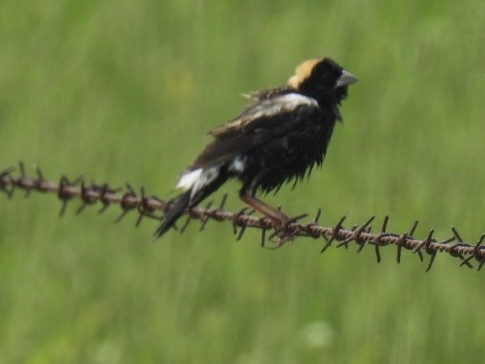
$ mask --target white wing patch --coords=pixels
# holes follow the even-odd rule
[[[277,97],[277,99],[281,99],[282,102],[287,105],[288,108],[293,109],[297,107],[298,106],[304,105],[318,107],[318,103],[315,99],[296,93],[290,93]]]
[[[291,93],[272,98],[261,102],[254,106],[254,111],[253,118],[259,118],[264,116],[269,117],[282,113],[294,111],[297,107],[302,106],[307,106],[319,108],[318,103],[315,99],[296,93]]]
[[[245,109],[240,115],[228,123],[215,128],[209,132],[209,134],[216,137],[225,133],[239,129],[244,130],[245,125],[250,125],[253,121],[262,118],[270,118],[276,115],[281,114],[290,113],[294,111],[299,107],[304,107],[312,109],[319,109],[318,101],[314,99],[295,92],[282,95],[271,97],[267,99],[259,100]]]

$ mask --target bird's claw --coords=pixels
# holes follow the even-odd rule
[[[304,214],[291,218],[286,216],[274,221],[275,222],[274,227],[275,231],[269,240],[276,238],[275,243],[276,245],[269,249],[275,249],[281,247],[288,242],[292,241],[297,234],[298,234],[299,230],[290,226],[290,225],[307,216],[309,214]]]

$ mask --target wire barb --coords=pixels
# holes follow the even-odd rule
[[[192,220],[201,221],[200,230],[204,229],[209,221],[230,222],[237,240],[241,240],[248,227],[261,229],[260,245],[264,247],[267,241],[278,236],[275,242],[277,248],[297,237],[322,238],[325,242],[319,252],[323,253],[337,241],[336,247],[348,247],[353,241],[357,246],[357,252],[361,252],[366,246],[373,245],[377,263],[381,261],[380,249],[394,244],[397,249],[396,261],[400,264],[403,249],[409,250],[423,260],[425,255],[430,257],[425,271],[430,271],[438,253],[445,253],[460,260],[460,266],[473,268],[472,259],[478,262],[477,270],[480,271],[485,263],[485,233],[473,244],[465,243],[455,226],[451,228],[452,236],[440,242],[434,238],[434,229],[430,230],[426,238],[421,240],[414,237],[419,221],[415,221],[409,231],[399,234],[388,232],[389,215],[384,217],[380,231],[371,234],[371,225],[375,219],[374,215],[364,223],[347,229],[343,226],[347,216],[342,216],[333,227],[319,225],[322,211],[318,209],[313,220],[307,224],[299,222],[308,214],[303,214],[290,219],[282,225],[265,216],[251,216],[254,212],[244,208],[237,212],[224,211],[227,198],[225,194],[217,208],[211,208],[212,202],[203,208],[195,207],[186,210],[187,219],[179,232],[184,232]],[[64,215],[70,202],[80,200],[81,204],[75,214],[81,213],[87,206],[100,205],[99,214],[105,211],[112,205],[118,205],[122,213],[113,221],[117,223],[131,211],[136,211],[138,215],[136,226],[140,224],[144,216],[159,220],[161,216],[169,207],[171,203],[152,195],[147,196],[143,187],[138,194],[128,183],[124,188],[111,188],[108,183],[100,184],[92,182],[87,184],[81,176],[72,181],[62,175],[57,183],[46,180],[40,168],[36,168],[34,177],[26,176],[24,164],[20,161],[17,168],[11,167],[0,170],[0,191],[10,200],[15,190],[24,191],[27,197],[32,192],[47,194],[55,194],[61,203],[59,217]],[[275,231],[271,237],[267,239],[267,230]]]

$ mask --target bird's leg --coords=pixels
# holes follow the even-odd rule
[[[272,220],[275,224],[275,234],[278,238],[276,242],[277,246],[274,248],[278,248],[282,246],[287,242],[293,240],[293,235],[287,231],[286,227],[289,222],[291,222],[290,218],[279,210],[269,205],[258,199],[252,194],[246,192],[239,195],[242,201],[253,208]]]
[[[252,194],[247,191],[240,193],[240,197],[242,201],[253,208],[257,211],[268,217],[274,221],[280,227],[285,225],[290,219],[290,218],[279,210],[269,205],[258,199]]]

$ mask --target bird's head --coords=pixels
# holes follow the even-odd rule
[[[320,102],[331,101],[335,101],[339,103],[347,94],[347,86],[357,81],[357,78],[343,68],[330,58],[324,58],[322,59],[312,59],[302,62],[295,70],[295,74],[289,78],[287,85],[292,88],[305,95],[315,98]]]

